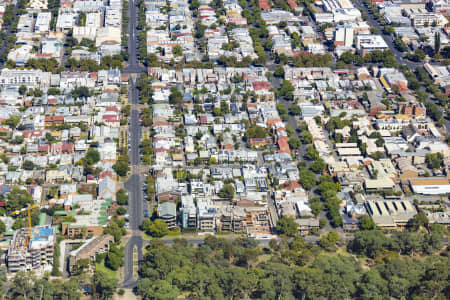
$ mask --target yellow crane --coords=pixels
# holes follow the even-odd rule
[[[32,231],[31,214],[31,210],[34,208],[40,207],[40,205],[39,204],[35,204],[31,205],[30,204],[26,207],[12,212],[13,215],[18,215],[22,213],[23,212],[27,211],[28,219],[29,237],[26,241],[24,247],[24,248],[28,248],[27,247],[32,238]]]

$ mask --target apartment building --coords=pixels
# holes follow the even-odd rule
[[[30,239],[29,228],[17,230],[15,233],[8,249],[7,258],[7,266],[9,272],[28,271],[37,270],[42,268],[45,270],[50,270],[53,263],[54,245],[56,237],[54,229],[48,225],[44,226],[40,226],[32,228],[32,234]]]

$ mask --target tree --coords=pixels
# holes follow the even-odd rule
[[[285,105],[281,104],[276,104],[276,108],[279,114],[281,115],[288,114],[288,111]]]
[[[284,77],[284,67],[281,65],[280,65],[275,69],[274,74],[274,76],[277,77]]]
[[[126,176],[130,168],[128,162],[128,157],[126,156],[119,156],[119,158],[113,166],[114,171],[120,176]]]
[[[76,99],[81,97],[86,98],[90,96],[90,92],[89,88],[88,88],[84,86],[80,86],[82,87],[77,87],[73,89],[70,93],[71,96]]]
[[[312,146],[313,145],[309,146],[307,151],[305,155],[305,157],[309,160],[315,160],[319,159],[319,154],[317,150]]]
[[[301,110],[300,106],[299,106],[295,104],[293,104],[290,108],[290,113],[293,115],[299,115],[301,114]]]
[[[329,250],[336,245],[336,244],[339,239],[339,235],[334,231],[330,231],[327,235],[322,236],[320,240],[319,241],[319,245],[324,248]]]
[[[10,293],[12,294],[13,298],[18,298],[22,297],[26,300],[31,293],[32,293],[33,285],[33,284],[36,280],[35,274],[32,272],[19,271],[15,276],[13,280],[12,279],[11,289]]]
[[[417,230],[421,227],[425,227],[428,226],[429,222],[428,218],[427,217],[424,212],[420,211],[413,217],[413,218],[410,223],[411,223],[411,226],[416,230]]]
[[[47,92],[48,95],[61,95],[61,91],[58,88],[52,87],[48,89]]]
[[[355,233],[355,236],[353,240],[349,242],[348,246],[349,250],[350,250],[358,254],[363,254],[371,258],[375,258],[378,252],[382,250],[389,243],[382,231],[378,230],[366,230],[368,231],[363,231]]]
[[[372,230],[376,228],[376,224],[374,222],[371,217],[367,216],[363,216],[360,220],[360,229],[363,230]]]
[[[249,140],[252,138],[263,138],[267,137],[268,133],[266,129],[262,127],[255,125],[253,125],[249,128],[248,128],[245,134],[247,140]]]
[[[108,277],[106,273],[104,271],[96,270],[93,277],[92,278],[92,283],[95,295],[96,294],[101,299],[111,299],[118,286],[118,283],[116,279],[112,279]]]
[[[386,34],[390,35],[395,33],[395,31],[393,27],[391,26],[384,26],[383,32]]]
[[[295,131],[291,125],[289,124],[287,124],[286,127],[286,131],[288,135],[289,136],[293,135],[295,132]]]
[[[292,237],[297,235],[298,230],[298,226],[294,219],[292,217],[288,217],[282,216],[278,221],[276,227],[276,229],[278,233],[287,235]]]
[[[108,226],[104,229],[104,233],[107,234],[109,234],[113,236],[116,243],[118,243],[123,235],[126,234],[126,230],[120,226],[119,225],[117,222],[112,222],[108,224]]]
[[[310,166],[311,170],[315,172],[316,173],[320,173],[326,169],[327,165],[323,159],[319,158],[318,157]]]
[[[81,259],[77,260],[70,273],[70,274],[74,276],[78,276],[82,274],[89,269],[90,261],[87,257],[87,259]]]
[[[377,270],[371,270],[363,275],[361,284],[360,284],[358,293],[362,299],[388,299],[387,282],[381,276]]]
[[[234,189],[233,185],[229,184],[224,184],[224,185],[220,191],[219,192],[219,196],[222,198],[229,199],[233,199],[235,193],[235,189]]]
[[[438,32],[436,32],[434,38],[434,50],[435,54],[439,54],[441,45],[441,40],[440,33]]]
[[[116,211],[118,215],[125,215],[126,213],[126,209],[123,207],[118,207]]]
[[[0,220],[0,232],[1,234],[5,232],[6,230],[6,225],[3,223],[4,222]]]
[[[116,195],[117,204],[122,205],[126,205],[128,202],[128,195],[124,188],[120,189],[119,189]]]
[[[172,52],[175,57],[178,57],[183,55],[183,50],[181,46],[180,45],[176,45],[172,48]]]
[[[26,170],[34,170],[34,166],[35,167],[33,162],[29,160],[25,160],[23,164],[23,169]]]
[[[198,0],[192,0],[190,3],[190,10],[194,10],[198,9],[200,5],[200,1]]]
[[[9,126],[13,129],[16,129],[19,124],[21,121],[21,116],[20,116],[15,115],[11,116],[7,119],[2,122],[4,125],[8,125]]]
[[[300,147],[302,143],[301,142],[297,137],[290,137],[288,141],[289,145],[292,149],[296,149]]]
[[[166,280],[158,280],[152,283],[147,277],[143,279],[139,280],[137,287],[138,293],[144,297],[144,299],[167,300],[175,299],[179,296],[180,292],[177,287],[171,284]]]
[[[313,138],[312,134],[308,131],[304,130],[306,131],[302,131],[302,140],[304,144],[309,144],[311,143]]]
[[[17,210],[21,209],[27,206],[28,205],[33,203],[33,201],[31,195],[27,192],[29,191],[22,189],[18,189],[20,188],[16,187],[11,190],[11,192],[7,194],[7,200],[6,205],[7,211],[11,212]]]
[[[88,165],[93,165],[100,161],[100,154],[97,150],[93,148],[89,148],[86,154],[85,158]]]
[[[169,101],[170,104],[176,105],[180,108],[183,104],[183,97],[182,93],[178,90],[176,86],[172,86],[170,90]]]
[[[19,88],[19,94],[21,95],[25,95],[26,91],[27,91],[27,87],[23,85],[22,84]]]
[[[296,89],[294,87],[289,80],[283,80],[279,90],[278,91],[279,95],[282,97],[288,98],[288,99],[292,98],[294,90]]]
[[[400,52],[404,52],[408,50],[408,46],[406,45],[401,37],[396,37],[394,41],[394,44],[396,47]]]
[[[324,228],[327,224],[328,222],[326,218],[320,218],[319,221],[319,226],[320,228]]]
[[[168,229],[167,225],[164,221],[157,219],[153,222],[147,219],[145,219],[142,224],[142,228],[145,232],[153,237],[155,237],[159,238],[164,236],[168,234]]]
[[[436,169],[440,168],[443,162],[443,157],[442,153],[438,152],[434,153],[430,153],[426,154],[426,161],[428,165],[429,168]]]
[[[304,188],[308,190],[312,189],[316,184],[316,181],[314,173],[306,168],[299,168],[299,173],[300,177],[299,181],[300,183],[303,187]]]
[[[113,252],[108,252],[108,253],[105,260],[105,266],[115,271],[119,269],[119,267],[123,264],[123,260],[120,256]]]

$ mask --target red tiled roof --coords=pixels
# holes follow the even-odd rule
[[[49,150],[49,144],[45,144],[43,145],[39,145],[38,147],[38,151],[41,152],[48,152]]]
[[[295,0],[287,0],[287,4],[291,7],[290,8],[294,9],[298,7],[298,6]]]
[[[44,120],[46,122],[64,122],[64,116],[46,116]]]
[[[119,122],[119,120],[117,116],[113,115],[103,115],[102,119],[107,122]]]
[[[263,138],[251,138],[250,140],[250,144],[257,144],[264,145],[266,144],[266,140]]]
[[[279,123],[283,121],[280,119],[268,119],[266,122],[268,127],[270,127],[268,128],[272,127],[274,124]]]
[[[259,0],[259,8],[262,10],[270,10],[271,7],[270,6],[269,2],[266,0]]]
[[[72,151],[74,147],[74,144],[72,143],[63,143],[61,149],[64,151]]]
[[[262,89],[269,90],[270,88],[270,84],[266,81],[254,81],[256,82],[252,82],[253,89],[256,90],[264,90]]]
[[[117,107],[115,106],[107,106],[106,109],[106,111],[111,111],[118,112],[119,111]]]
[[[278,139],[278,145],[280,149],[279,152],[282,153],[286,153],[290,154],[290,150],[288,142],[286,137],[283,136]]]

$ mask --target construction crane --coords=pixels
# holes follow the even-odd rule
[[[38,204],[34,204],[32,205],[28,204],[28,206],[19,210],[13,211],[12,214],[14,215],[18,215],[27,210],[28,220],[29,236],[24,245],[24,248],[27,248],[30,241],[31,241],[32,237],[32,231],[31,214],[31,210],[34,208],[40,207],[40,205]]]

